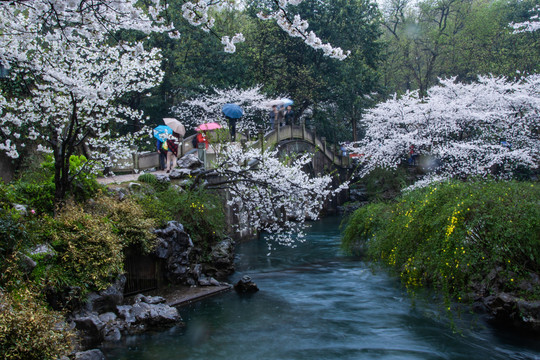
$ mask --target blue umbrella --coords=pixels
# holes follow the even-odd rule
[[[293,105],[294,103],[294,101],[290,99],[284,98],[282,100],[281,98],[282,104],[282,105],[286,107],[286,106]]]
[[[161,141],[165,141],[168,135],[172,135],[173,131],[169,126],[163,125],[158,125],[153,131],[153,135],[156,139]]]
[[[243,111],[241,107],[235,104],[225,104],[222,109],[223,114],[227,117],[234,119],[237,119],[242,117],[243,115]]]

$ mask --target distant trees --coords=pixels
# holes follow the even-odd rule
[[[530,1],[515,1],[443,0],[412,2],[407,0],[388,0],[382,8],[385,29],[382,39],[385,44],[382,56],[381,69],[387,93],[402,92],[418,89],[423,97],[426,93],[428,88],[436,84],[439,77],[457,76],[460,81],[474,81],[478,75],[499,75],[515,77],[517,69],[521,73],[536,73],[540,46],[537,37],[530,34],[515,34],[509,23],[525,21],[530,15],[528,11],[534,6]]]

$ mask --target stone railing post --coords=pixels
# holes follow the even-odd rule
[[[301,120],[301,124],[302,136],[302,140],[305,140],[306,131],[305,120]]]
[[[197,147],[198,151],[198,157],[203,163],[204,169],[207,169],[206,149],[206,144],[203,142],[201,143],[199,143]]]
[[[323,152],[326,156],[327,146],[326,141],[326,137],[321,137],[321,140],[323,144]]]
[[[258,139],[260,143],[261,151],[262,152],[264,152],[264,131],[263,129],[259,129],[258,134]]]
[[[130,150],[132,151],[133,171],[134,173],[138,173],[139,169],[139,158],[138,147],[136,146],[130,146]]]

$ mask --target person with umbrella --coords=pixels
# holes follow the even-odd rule
[[[159,166],[160,170],[164,170],[166,166],[165,166],[167,154],[167,143],[166,143],[168,136],[173,133],[172,129],[168,126],[164,125],[160,125],[153,130],[153,134],[156,139],[156,149],[159,156]]]
[[[294,113],[291,106],[292,105],[288,105],[284,113],[285,124],[288,125],[293,125],[294,119]]]
[[[233,104],[225,104],[222,109],[222,111],[226,118],[228,123],[231,139],[231,141],[235,141],[236,131],[236,126],[237,120],[243,116],[243,111],[239,105]]]
[[[179,142],[180,134],[173,132],[173,135],[168,138],[166,142],[167,146],[167,150],[166,171],[168,173],[176,167],[179,147]],[[172,166],[171,164],[172,161]]]

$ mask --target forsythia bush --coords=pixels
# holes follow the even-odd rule
[[[69,330],[61,313],[51,311],[38,301],[38,295],[27,289],[22,289],[8,294],[0,291],[0,358],[8,360],[42,360],[56,359],[69,354],[72,348],[73,332]]]
[[[483,181],[479,182],[451,182],[435,184],[430,187],[413,191],[393,203],[375,203],[357,210],[350,219],[343,238],[343,246],[351,252],[362,246],[366,248],[369,256],[386,264],[396,271],[408,288],[425,285],[433,285],[444,293],[459,300],[473,290],[474,286],[480,284],[489,289],[493,278],[486,275],[494,272],[506,287],[505,291],[513,291],[529,298],[540,297],[540,289],[526,292],[519,287],[519,282],[529,278],[530,273],[540,273],[540,186],[536,183]]]

